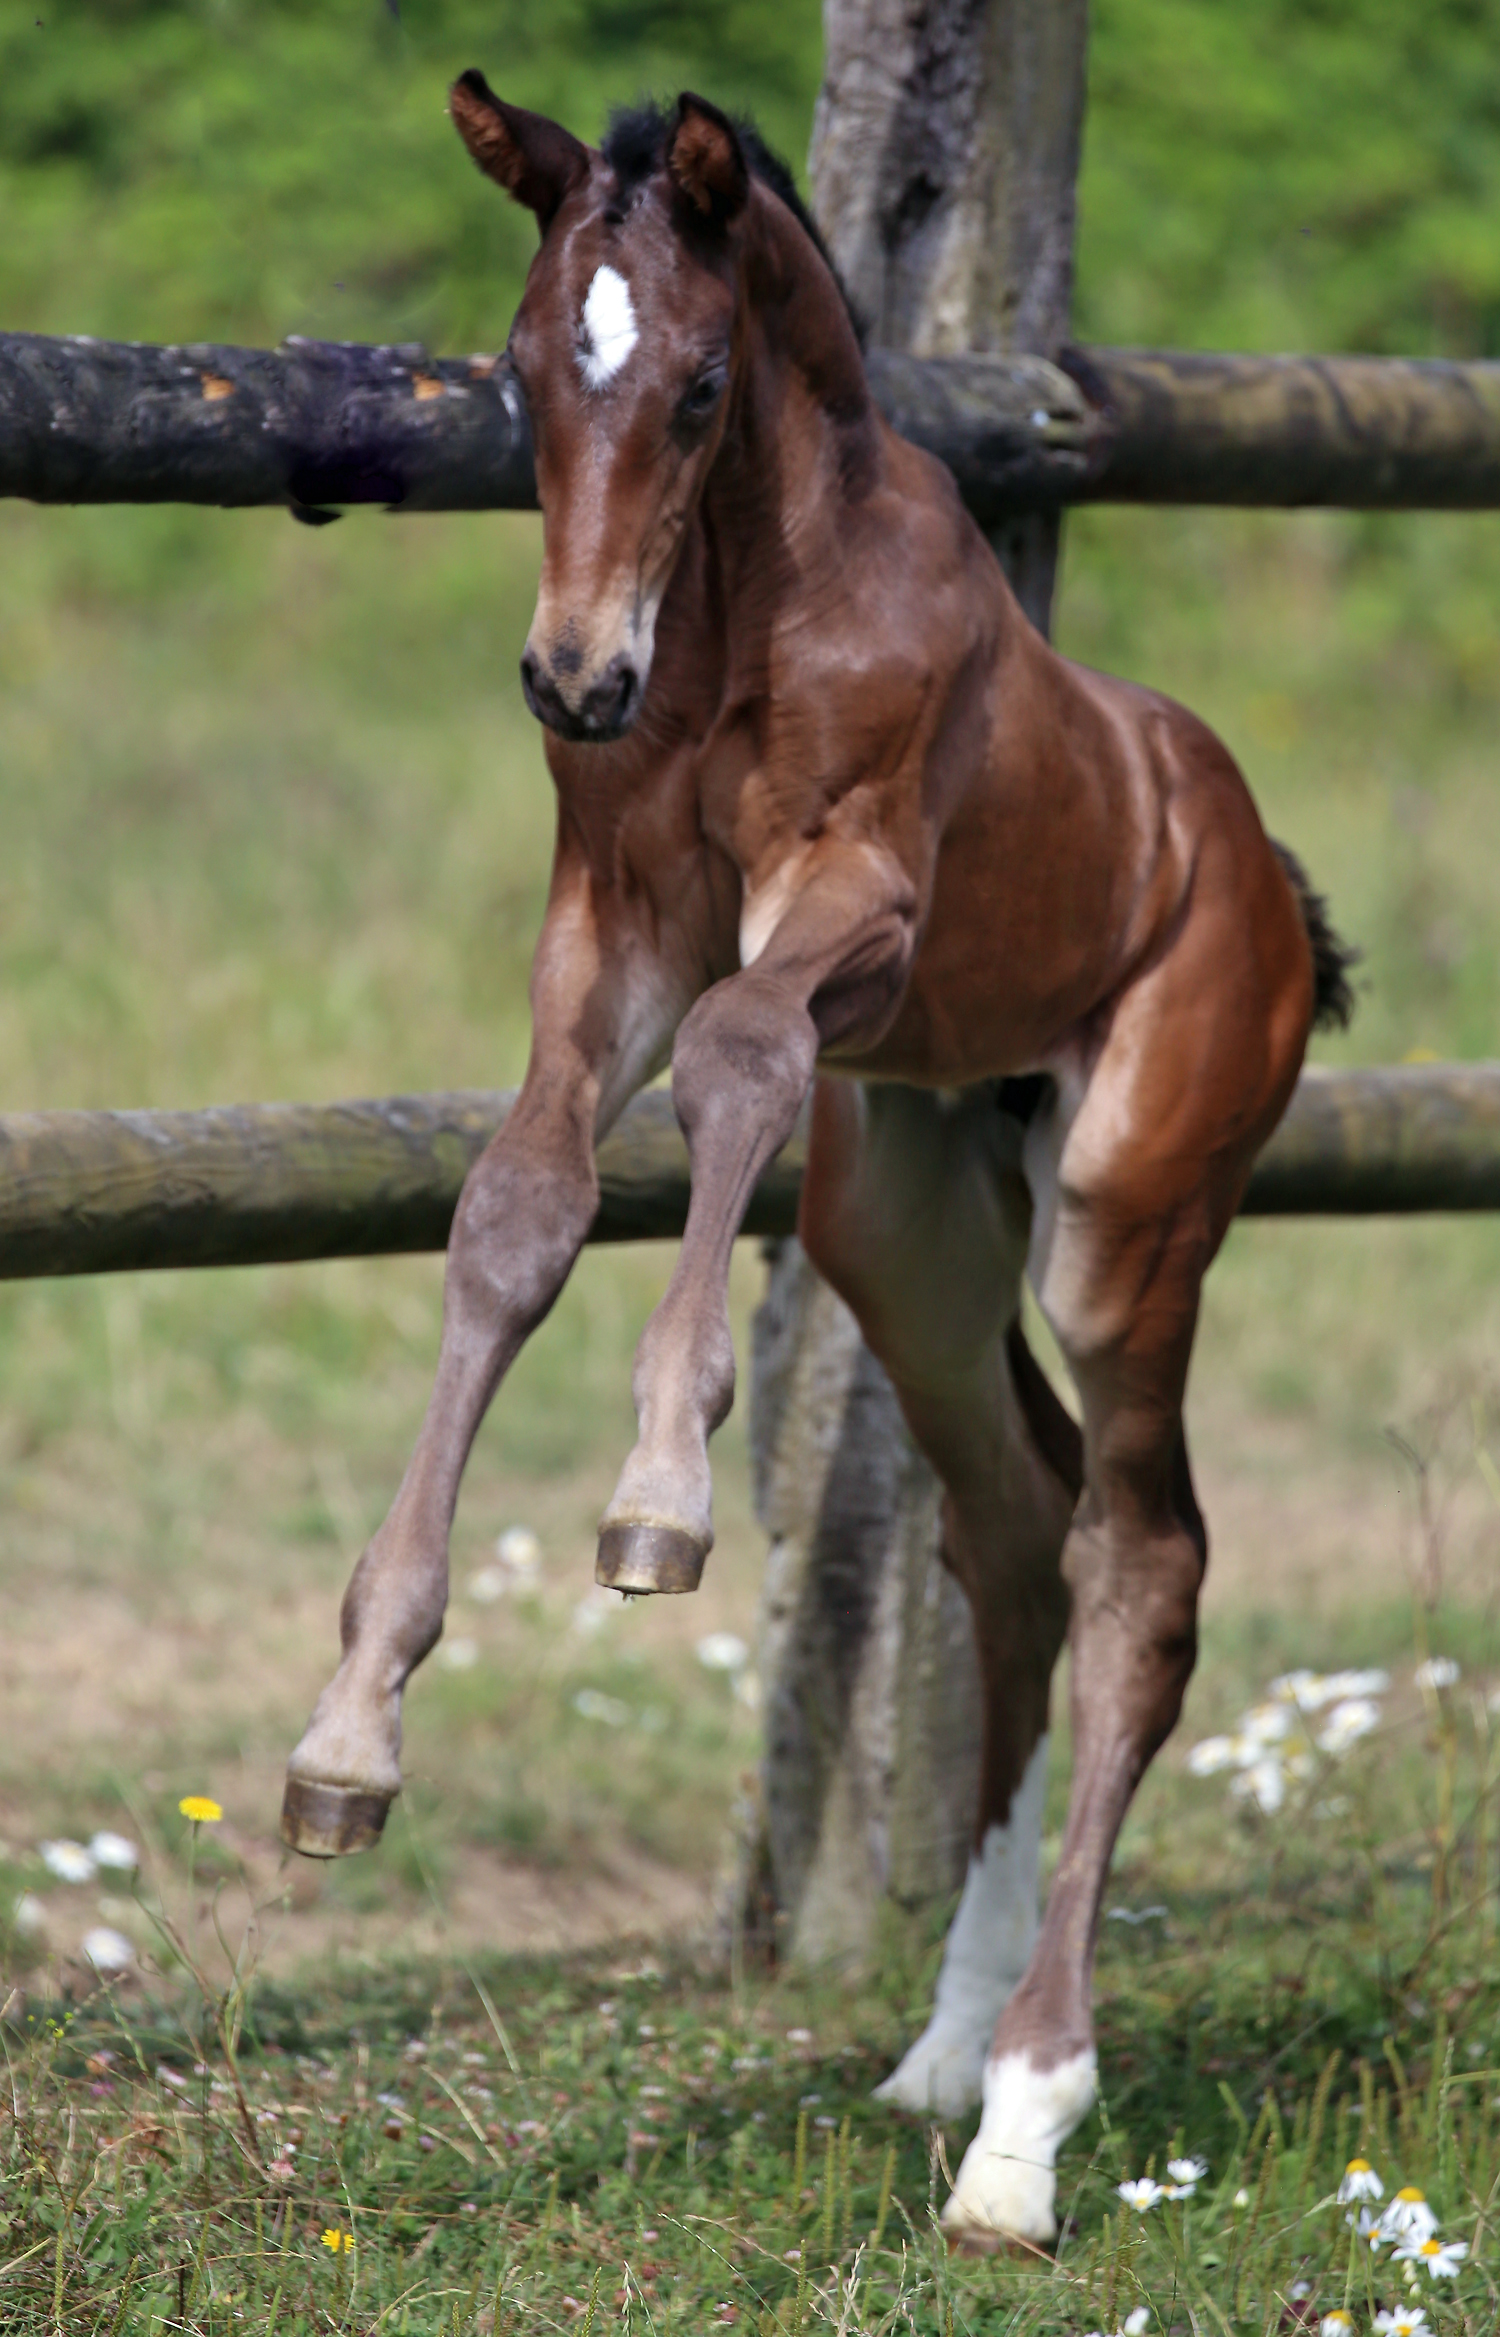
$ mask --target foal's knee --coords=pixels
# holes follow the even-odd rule
[[[689,1141],[706,1137],[720,1111],[741,1119],[746,1096],[753,1097],[763,1124],[789,1132],[812,1081],[817,1055],[817,1031],[804,1005],[773,979],[748,972],[724,982],[702,996],[681,1024],[673,1050],[672,1087],[674,1106]]]
[[[571,1150],[547,1164],[482,1155],[466,1179],[450,1233],[445,1284],[445,1313],[453,1326],[491,1330],[503,1319],[527,1335],[548,1312],[585,1239],[598,1204],[598,1184],[590,1150]]]

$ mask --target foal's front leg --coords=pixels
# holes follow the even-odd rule
[[[475,1434],[501,1379],[527,1336],[549,1311],[586,1237],[598,1203],[595,1144],[654,1065],[686,1000],[665,969],[622,924],[617,904],[563,869],[558,876],[532,971],[533,1051],[525,1083],[509,1118],[468,1175],[447,1248],[442,1340],[434,1387],[416,1447],[389,1514],[357,1564],[341,1609],[342,1660],[289,1761],[282,1820],[283,1839],[309,1856],[333,1856],[371,1847],[400,1788],[401,1696],[407,1677],[440,1637],[448,1588],[448,1539],[462,1472]]]
[[[731,1248],[758,1178],[791,1134],[813,1078],[820,1048],[875,1032],[886,1021],[910,959],[913,891],[900,868],[866,846],[830,858],[799,894],[755,963],[706,992],[680,1025],[673,1056],[673,1099],[689,1148],[692,1202],[670,1285],[642,1335],[632,1377],[640,1432],[601,1524],[596,1572],[599,1582],[630,1592],[695,1591],[713,1538],[708,1439],[730,1410],[736,1373],[726,1300]]]

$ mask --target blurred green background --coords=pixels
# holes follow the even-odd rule
[[[515,1081],[527,1046],[524,981],[551,845],[550,785],[515,682],[540,543],[531,518],[351,518],[315,534],[274,513],[41,510],[0,513],[0,1109],[306,1097]],[[687,84],[741,107],[801,166],[822,50],[811,0],[548,1],[388,0],[13,0],[0,21],[0,327],[169,340],[422,339],[439,352],[502,344],[534,232],[470,167],[443,114],[452,74],[478,63],[504,93],[596,136],[611,104]],[[0,1837],[23,1846],[208,1786],[269,1860],[279,1762],[334,1654],[337,1591],[404,1465],[435,1355],[441,1263],[415,1260],[0,1290]],[[1499,518],[1095,511],[1069,521],[1057,631],[1066,650],[1173,691],[1215,723],[1366,955],[1354,1031],[1318,1050],[1340,1060],[1500,1056]],[[1104,0],[1095,8],[1075,306],[1081,340],[1500,356],[1500,4],[1482,0]],[[454,1541],[459,1586],[515,1519],[543,1535],[543,1587],[527,1601],[455,1610],[478,1654],[465,1673],[429,1664],[414,1690],[408,1755],[431,1847],[487,1845],[473,1924],[504,1938],[520,1869],[616,1872],[598,1927],[708,1875],[735,1777],[755,1756],[754,1714],[691,1651],[711,1625],[751,1631],[760,1556],[746,1498],[742,1403],[718,1444],[722,1543],[700,1602],[666,1602],[598,1630],[573,1615],[590,1584],[591,1525],[631,1436],[628,1355],[668,1263],[649,1250],[589,1257],[502,1398],[480,1443]],[[1215,1547],[1208,1648],[1336,1661],[1349,1615],[1398,1614],[1411,1559],[1437,1541],[1445,1594],[1482,1617],[1493,1595],[1500,1522],[1479,1462],[1495,1445],[1500,1230],[1489,1221],[1239,1227],[1210,1286],[1191,1419]],[[396,1859],[329,1881],[315,1910],[393,1908],[417,1873]],[[617,1728],[578,1716],[580,1684],[630,1711]],[[1425,1526],[1391,1426],[1428,1467]],[[742,1325],[760,1270],[745,1250],[734,1289]]]

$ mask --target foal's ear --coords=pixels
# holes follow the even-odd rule
[[[686,91],[679,97],[677,119],[668,141],[666,160],[668,172],[678,189],[704,218],[724,227],[743,209],[749,194],[749,174],[739,136],[729,118],[709,102]]]
[[[535,214],[544,232],[566,197],[589,172],[589,150],[559,123],[501,102],[477,69],[464,73],[450,90],[449,109],[462,140],[478,167]]]

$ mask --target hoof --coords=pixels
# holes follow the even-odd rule
[[[950,2249],[973,2255],[989,2255],[1017,2251],[1033,2255],[1051,2253],[1056,2241],[1055,2179],[1050,2170],[1016,2168],[983,2198],[965,2198],[960,2189],[950,2198],[940,2217],[940,2229]]]
[[[1000,2231],[977,2225],[950,2224],[945,2221],[942,2227],[944,2239],[950,2253],[976,2258],[986,2258],[1002,2255],[1015,2258],[1044,2256],[1050,2253],[1047,2248]]]
[[[982,2099],[983,2069],[994,2022],[977,2037],[954,2024],[950,2029],[934,2018],[922,2036],[909,2048],[898,2068],[875,2089],[872,2098],[894,2109],[941,2120],[960,2117]]]
[[[597,1584],[630,1593],[689,1593],[697,1590],[709,1548],[681,1529],[641,1524],[606,1524],[600,1531],[595,1571]]]
[[[284,1843],[304,1856],[326,1859],[349,1855],[374,1847],[379,1840],[394,1796],[364,1789],[316,1783],[289,1775],[285,1787],[280,1831]]]

